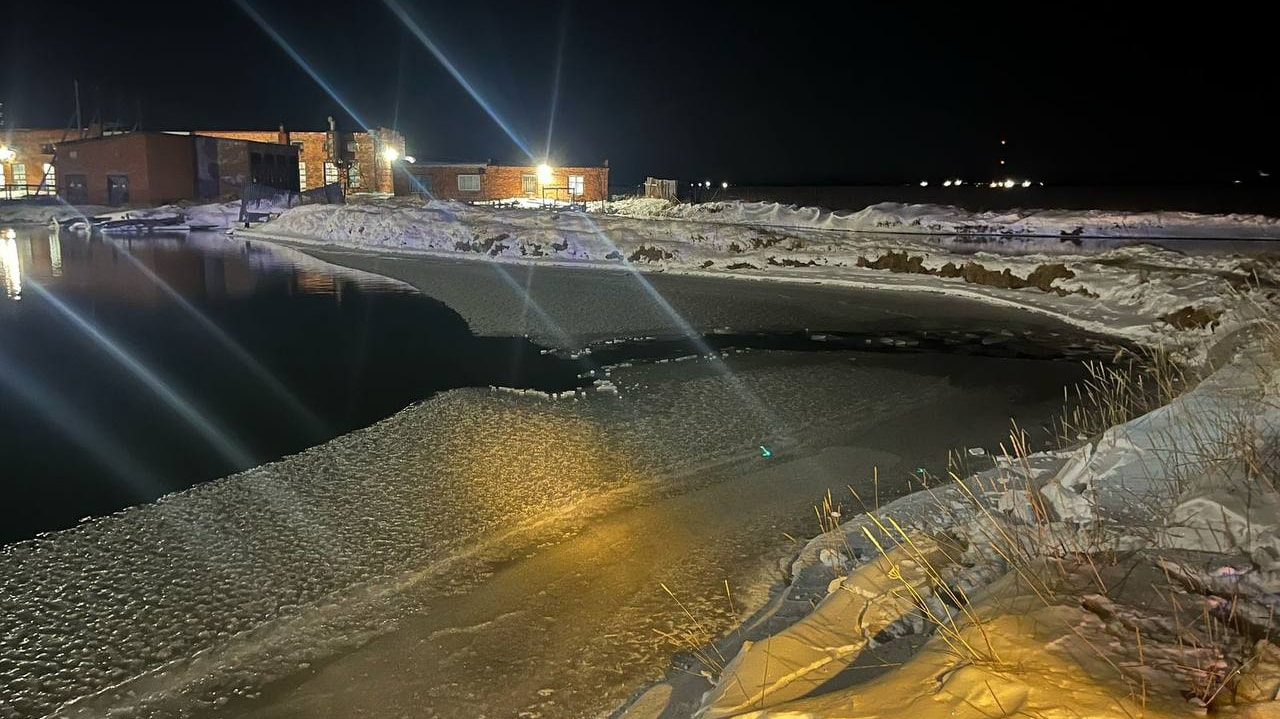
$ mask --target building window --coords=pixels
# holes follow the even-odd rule
[[[298,165],[298,171],[299,187],[300,191],[306,190],[307,186],[306,163],[299,160]]]
[[[346,146],[347,151],[353,153],[357,152],[358,146],[356,141],[352,140],[347,143]]]
[[[27,182],[25,164],[20,163],[16,163],[12,165],[13,184],[20,186],[25,186]]]
[[[581,196],[585,194],[585,178],[581,175],[570,175],[568,178],[568,182],[569,192],[571,196]]]
[[[330,184],[334,184],[338,182],[338,169],[335,163],[329,162],[324,162],[324,182],[326,185]]]
[[[522,193],[526,195],[534,195],[537,191],[537,184],[536,175],[527,173],[521,175]]]
[[[70,150],[68,153],[69,159],[78,159],[78,150]]]
[[[47,189],[52,190],[56,188],[56,174],[54,166],[48,163],[43,164],[44,173],[41,184]]]
[[[41,149],[40,150],[41,154],[50,155],[55,154],[55,146],[50,143],[46,143],[41,145]]]
[[[290,145],[299,149],[300,151],[303,147],[303,142],[301,141],[292,141],[291,140]]]
[[[351,188],[360,188],[361,186],[362,180],[358,165],[353,165],[349,167],[347,172],[348,176],[348,186]]]
[[[458,191],[467,192],[480,192],[480,175],[476,174],[461,174],[457,176]]]

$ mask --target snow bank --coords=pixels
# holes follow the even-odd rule
[[[1219,614],[1266,632],[1280,597],[1280,542],[1275,514],[1280,495],[1262,474],[1275,471],[1280,437],[1280,357],[1267,341],[1254,341],[1203,382],[1164,407],[1117,426],[1073,451],[1036,453],[974,476],[904,497],[812,539],[796,560],[788,600],[802,607],[793,624],[740,650],[705,697],[698,716],[704,719],[755,716],[847,716],[908,711],[922,717],[1026,715],[1149,716],[1183,715],[1188,702],[1248,704],[1277,698],[1257,675],[1272,676],[1277,668],[1275,646],[1254,648],[1247,632],[1233,634]],[[828,682],[898,637],[932,630],[932,640],[886,673],[846,689]],[[1168,606],[1151,600],[1149,582],[1126,591],[1128,576],[1144,572],[1167,583],[1172,576],[1184,586],[1166,587]],[[1205,628],[1178,616],[1204,605]],[[1259,458],[1243,472],[1232,456]],[[1099,554],[1098,564],[1076,560],[1085,551]],[[1246,651],[1259,651],[1256,658],[1232,667]],[[950,546],[942,552],[933,538],[944,536]],[[1241,452],[1242,437],[1254,447]]]
[[[1022,239],[1012,254],[1004,244],[972,244],[961,239],[825,231],[839,216],[817,210],[743,203],[714,203],[670,206],[665,200],[630,200],[610,206],[646,216],[513,209],[501,210],[443,201],[426,202],[400,199],[354,205],[297,207],[247,234],[253,236],[402,253],[422,253],[507,262],[525,262],[700,274],[948,293],[1025,308],[1061,319],[1088,330],[1148,342],[1176,340],[1195,356],[1207,338],[1240,325],[1256,312],[1241,303],[1238,288],[1280,281],[1276,265],[1241,255],[1189,255],[1146,245],[1100,248],[1079,246],[1076,239]],[[768,223],[782,220],[793,223],[799,230]]]
[[[610,204],[608,211],[636,217],[661,217],[730,224],[750,224],[799,229],[917,234],[1028,236],[1041,237],[1174,238],[1280,239],[1280,218],[1257,215],[1208,215],[1185,212],[1139,212],[1016,209],[1005,211],[972,212],[955,206],[923,204],[879,203],[855,212],[835,211],[777,203],[732,201],[691,204],[658,205],[666,201],[641,199]]]
[[[98,213],[111,211],[116,208],[90,205],[73,206],[65,204],[31,204],[20,202],[0,202],[0,225],[49,224],[53,220],[62,221],[85,215],[91,216]]]
[[[236,226],[239,222],[242,204],[239,200],[229,202],[196,204],[180,203],[147,208],[121,210],[115,209],[90,215],[91,219],[109,221],[142,220],[171,220],[175,226],[197,229],[226,229]],[[285,193],[249,203],[247,210],[254,213],[282,213],[296,203],[296,198]]]

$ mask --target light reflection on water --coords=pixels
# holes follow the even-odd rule
[[[0,503],[0,544],[70,526],[82,517],[104,514],[280,457],[381,419],[413,402],[454,387],[499,385],[561,391],[578,386],[579,364],[544,355],[527,340],[476,337],[458,313],[406,285],[374,275],[339,268],[294,252],[209,234],[108,238],[59,235],[42,226],[0,235],[0,364],[0,450],[7,464],[4,501]],[[206,423],[220,428],[227,441],[248,450],[229,459],[192,427]],[[103,456],[118,453],[144,471],[120,473]],[[141,482],[140,473],[158,481]]]
[[[185,297],[243,297],[251,294],[265,282],[277,282],[282,275],[289,275],[292,293],[337,296],[344,282],[358,281],[362,286],[383,291],[413,291],[405,285],[374,275],[342,270],[302,255],[229,239],[221,235],[206,233],[136,237],[60,237],[57,231],[44,228],[18,231],[9,227],[0,234],[0,275],[6,300],[21,299],[22,277],[34,279],[52,291],[87,291],[97,296],[139,304],[161,303],[164,296],[119,254],[126,251]]]
[[[13,300],[21,299],[21,287],[22,270],[18,252],[18,245],[15,239],[13,230],[8,230],[0,243],[0,280],[3,284],[5,298]]]

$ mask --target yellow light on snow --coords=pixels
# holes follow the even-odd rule
[[[553,180],[553,171],[550,165],[546,163],[541,163],[536,168],[536,174],[539,184],[544,185],[550,185]]]
[[[383,155],[385,159],[389,162],[395,162],[399,158],[399,154],[397,150],[393,147],[386,147],[383,151]]]

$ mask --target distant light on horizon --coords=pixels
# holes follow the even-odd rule
[[[1030,180],[1024,180],[1021,184],[1022,188],[1027,188],[1031,186],[1031,184],[1032,184]]]
[[[923,180],[919,183],[921,187],[926,187],[930,184],[927,180]]]
[[[944,187],[949,187],[953,184],[951,180],[946,180],[942,183]]]
[[[722,189],[726,189],[729,187],[729,183],[727,181],[723,181],[721,184]]]
[[[1006,179],[1004,182],[1004,188],[1011,188],[1015,185],[1015,181],[1012,179]]]

